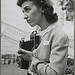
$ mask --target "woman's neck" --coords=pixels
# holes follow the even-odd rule
[[[43,15],[39,25],[40,26],[42,30],[46,29],[50,24],[46,19],[44,15]]]

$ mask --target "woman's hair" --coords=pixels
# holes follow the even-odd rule
[[[57,13],[54,13],[54,9],[52,5],[46,0],[18,0],[17,5],[21,7],[24,2],[27,1],[33,1],[34,2],[36,6],[41,7],[42,7],[42,9],[44,12],[44,14],[48,22],[53,23],[57,21],[58,19]]]

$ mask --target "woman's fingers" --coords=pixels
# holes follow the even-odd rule
[[[32,54],[32,52],[22,49],[19,49],[18,52],[20,54]]]
[[[22,50],[18,50],[18,54],[24,54],[24,52]]]
[[[25,50],[26,53],[32,55],[33,53],[33,52]]]

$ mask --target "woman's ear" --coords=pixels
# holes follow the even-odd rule
[[[43,15],[44,11],[41,6],[40,10]]]

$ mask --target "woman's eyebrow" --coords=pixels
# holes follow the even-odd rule
[[[29,6],[25,6],[23,9],[29,8]]]
[[[23,7],[22,11],[23,13],[25,9],[29,7],[28,6],[24,6],[26,7]]]

